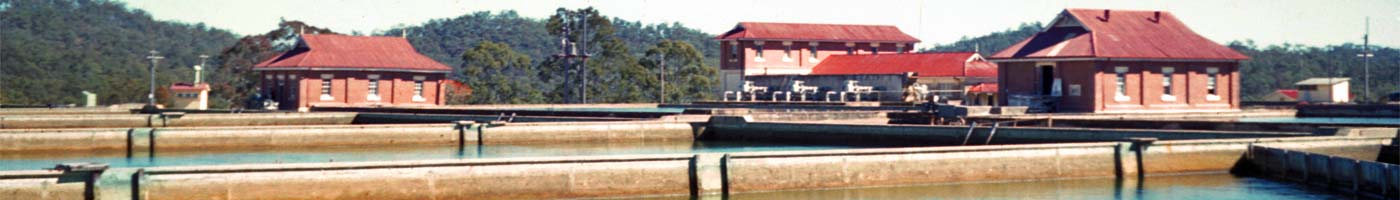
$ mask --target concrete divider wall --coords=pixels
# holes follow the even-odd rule
[[[125,150],[128,145],[128,133],[130,129],[124,128],[94,128],[92,129],[8,129],[0,130],[0,153],[56,151],[92,150]]]
[[[1241,153],[1234,147],[1239,144],[1289,145],[1304,149],[1315,149],[1388,142],[1390,138],[1338,137],[1308,137],[1304,138],[1168,141],[1153,144],[1120,142],[1057,144],[864,149],[707,154],[552,157],[421,161],[237,165],[213,166],[130,168],[109,169],[96,183],[99,199],[106,197],[138,196],[142,199],[303,199],[307,198],[368,199],[528,198],[576,198],[675,195],[698,195],[796,189],[812,189],[874,186],[1101,177],[1136,178],[1145,174],[1229,170],[1239,164]],[[54,187],[53,175],[38,176],[0,172],[0,194],[21,194],[42,199],[72,195],[72,186]],[[1202,159],[1189,161],[1213,163],[1189,167],[1176,167],[1186,160],[1154,160],[1153,157],[1186,157],[1200,155],[1202,151],[1211,154],[1237,153],[1230,159]],[[1395,170],[1362,167],[1352,171],[1339,174],[1372,174]],[[1267,156],[1255,156],[1251,161],[1262,162]],[[1329,165],[1340,170],[1351,165]],[[1280,159],[1301,159],[1297,157],[1274,156]],[[1341,183],[1348,179],[1332,178]],[[1354,179],[1373,182],[1377,179]]]
[[[197,127],[53,129],[14,129],[0,130],[0,154],[21,154],[54,151],[124,150],[134,154],[165,150],[223,148],[343,146],[349,145],[502,144],[599,142],[692,141],[697,125],[683,122],[643,122],[629,121],[624,122],[514,123],[495,125],[469,123],[463,124],[360,125],[263,126]]]
[[[1281,148],[1276,145],[1254,145],[1249,148],[1248,160],[1260,174],[1269,177],[1306,183],[1310,185],[1320,186],[1372,197],[1391,198],[1400,198],[1400,166],[1363,159],[1357,159],[1335,156],[1290,148]]]
[[[87,187],[85,184],[87,180],[91,180],[91,175],[84,173],[78,173],[66,174],[54,171],[34,170],[27,171],[6,171],[0,172],[0,199],[85,199],[84,192]]]
[[[679,122],[656,122],[639,121],[635,122],[571,122],[549,123],[513,123],[502,126],[489,126],[482,131],[482,144],[513,144],[536,143],[601,142],[646,141],[687,141],[694,140],[695,134],[695,125]]]
[[[831,151],[731,153],[727,163],[729,192],[744,192],[778,190],[942,183],[1025,180],[1097,177],[1113,177],[1124,172],[1119,170],[1123,161],[1132,162],[1131,157],[1120,157],[1120,147],[1127,147],[1119,143],[1090,143],[1084,144],[1027,145],[1005,146],[918,148],[906,148],[867,150],[841,150]]]
[[[750,116],[716,116],[711,118],[704,139],[773,141],[836,144],[867,143],[893,145],[961,145],[965,140],[972,144],[983,144],[990,140],[992,144],[1011,144],[1057,142],[1080,142],[1123,141],[1131,138],[1150,137],[1166,140],[1249,138],[1305,136],[1310,134],[1302,133],[1248,132],[1232,131],[1122,129],[1015,127],[999,127],[993,135],[990,127],[976,127],[969,138],[967,126],[888,125],[838,124],[780,122],[754,122]]]
[[[1143,157],[1143,172],[1147,174],[1164,173],[1201,172],[1227,170],[1235,167],[1237,161],[1242,160],[1250,145],[1269,145],[1328,152],[1357,157],[1375,156],[1379,154],[1380,146],[1391,142],[1392,137],[1293,137],[1287,138],[1218,139],[1202,140],[1161,141],[1146,145]]]
[[[44,115],[10,115],[0,116],[0,129],[65,128],[137,127],[176,127],[199,126],[255,126],[278,125],[316,125],[339,124],[351,124],[357,113],[244,113],[242,114],[187,114],[179,117],[154,114],[95,114],[73,115],[56,114]]]

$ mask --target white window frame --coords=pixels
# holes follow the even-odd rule
[[[333,75],[329,74],[321,74],[321,91],[320,100],[327,101],[334,100],[332,93],[335,89],[332,87],[333,81]]]
[[[379,93],[379,87],[380,75],[374,74],[367,75],[368,82],[367,85],[367,97],[366,97],[368,101],[379,101],[382,99]]]
[[[818,62],[819,60],[818,58],[819,56],[817,48],[819,46],[819,42],[810,42],[808,45],[810,54],[809,58],[809,62]]]
[[[1177,99],[1173,92],[1174,88],[1175,88],[1173,83],[1174,81],[1175,67],[1161,67],[1162,85],[1162,90],[1163,88],[1161,99],[1163,101],[1176,101]]]
[[[754,44],[753,48],[755,51],[755,56],[754,61],[757,62],[765,62],[766,60],[764,57],[763,53],[764,49],[763,46],[764,42],[762,41],[755,41]]]
[[[782,59],[783,62],[792,62],[793,60],[791,55],[792,53],[792,43],[790,42],[783,42],[785,48],[784,51],[784,56]]]
[[[1123,102],[1130,101],[1131,97],[1126,94],[1127,86],[1127,77],[1126,77],[1129,68],[1126,66],[1119,66],[1114,68],[1115,76],[1115,93],[1114,100],[1118,102]]]
[[[1219,76],[1219,67],[1206,67],[1207,79],[1206,88],[1207,92],[1206,99],[1208,101],[1218,101],[1220,100],[1218,84]]]
[[[426,100],[422,94],[424,93],[424,82],[426,78],[425,76],[414,76],[413,79],[414,94],[411,101],[418,102],[425,102]]]

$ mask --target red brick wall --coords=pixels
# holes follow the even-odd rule
[[[440,88],[440,82],[446,74],[436,73],[378,72],[333,71],[264,71],[263,75],[272,75],[273,79],[264,79],[262,84],[265,95],[275,95],[276,100],[282,104],[282,109],[296,109],[321,105],[333,106],[392,105],[442,105],[441,95],[445,93]],[[380,99],[376,101],[369,99],[369,78],[371,74],[379,75],[379,93]],[[412,101],[414,76],[423,76],[423,101]],[[322,78],[324,74],[331,74],[331,99],[322,101]],[[279,76],[286,78],[286,85],[280,88],[276,87],[276,81]],[[280,91],[282,94],[273,94]]]
[[[1104,82],[1099,88],[1103,90],[1103,99],[1099,111],[1170,110],[1215,110],[1238,109],[1237,78],[1238,72],[1234,63],[1174,62],[1103,62],[1102,74],[1099,79]],[[1127,94],[1132,100],[1124,102],[1118,102],[1113,99],[1114,83],[1114,67],[1129,66],[1129,71],[1127,75]],[[1207,71],[1211,66],[1219,69],[1217,81],[1217,95],[1220,100],[1208,100],[1206,87]],[[1169,67],[1175,68],[1172,74],[1172,93],[1176,100],[1164,100],[1162,97],[1164,93],[1162,68]]]
[[[1054,73],[1062,82],[1061,88],[1062,94],[1059,109],[1064,112],[1125,112],[1148,111],[1205,111],[1235,109],[1239,108],[1237,63],[1169,62],[1075,61],[1077,62],[1056,62]],[[1008,102],[1008,97],[1015,95],[1040,95],[1040,71],[1036,66],[1036,62],[999,62],[999,97],[1002,102]],[[1115,100],[1116,81],[1115,67],[1126,66],[1126,95],[1130,100],[1120,102]],[[1175,101],[1163,101],[1162,67],[1173,67],[1173,94],[1177,97]],[[1206,86],[1208,67],[1215,67],[1219,69],[1217,81],[1217,95],[1220,100],[1208,100]],[[1081,96],[1071,96],[1070,86],[1077,84],[1081,85]]]
[[[763,73],[768,69],[782,70],[787,69],[809,69],[831,55],[846,55],[847,47],[845,42],[819,42],[816,47],[818,56],[816,62],[809,60],[812,47],[808,41],[792,41],[791,46],[791,62],[783,62],[784,53],[787,49],[782,41],[764,41],[763,48],[763,54],[764,62],[759,62],[755,60],[758,54],[755,48],[755,41],[740,41],[738,58],[731,56],[731,41],[719,41],[721,45],[721,69],[731,70],[744,69],[750,74]],[[880,54],[891,53],[898,53],[899,47],[894,43],[881,43],[878,48]],[[870,54],[870,43],[858,42],[855,46],[854,54]],[[914,43],[907,43],[903,49],[904,52],[912,52]]]

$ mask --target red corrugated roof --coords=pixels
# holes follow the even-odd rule
[[[317,68],[377,69],[444,72],[451,71],[449,67],[418,53],[404,38],[396,37],[356,36],[334,35],[302,35],[297,47],[289,51],[255,65],[255,69]]]
[[[998,88],[998,84],[996,83],[979,83],[969,87],[967,90],[968,92],[977,93],[996,93]]]
[[[210,87],[207,83],[202,83],[196,84],[184,82],[180,82],[174,83],[169,87],[170,90],[175,91],[199,91],[208,89]]]
[[[894,26],[886,25],[862,25],[828,24],[782,23],[754,22],[740,22],[735,28],[715,38],[719,40],[779,40],[802,41],[826,41],[849,42],[880,42],[903,43],[916,43],[920,40],[903,32]]]
[[[1277,90],[1276,92],[1292,99],[1296,99],[1295,100],[1299,98],[1299,92],[1296,90],[1288,89],[1284,89],[1286,90]]]
[[[981,59],[976,59],[971,62],[966,62],[978,54],[971,52],[939,52],[937,53],[885,54],[869,55],[834,55],[826,58],[814,67],[811,74],[816,75],[841,75],[864,74],[902,74],[906,72],[914,72],[921,77],[944,76],[972,76],[995,77],[997,73],[996,65]]]
[[[1109,10],[1106,18],[1104,9],[1066,9],[1049,28],[1006,49],[991,56],[992,59],[1033,58],[1068,58],[1079,57],[1112,58],[1170,59],[1241,60],[1248,59],[1248,57],[1229,48],[1209,40],[1197,34],[1186,26],[1169,12],[1162,11]],[[1072,20],[1082,25],[1083,29],[1075,27],[1054,27],[1059,21]]]

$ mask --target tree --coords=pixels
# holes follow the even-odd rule
[[[464,82],[473,90],[468,102],[478,104],[506,104],[539,103],[545,102],[544,97],[534,85],[539,80],[525,77],[531,77],[537,73],[528,56],[515,52],[505,44],[487,41],[479,42],[473,49],[464,53],[461,57],[463,63],[460,68]]]
[[[661,98],[656,102],[690,102],[709,98],[713,96],[717,76],[717,69],[708,65],[704,62],[704,55],[690,44],[684,41],[662,40],[647,50],[641,64],[652,71],[656,78],[664,80],[657,89],[665,88],[664,94],[660,91],[654,92],[653,97]]]
[[[252,69],[254,65],[293,48],[301,34],[339,34],[327,29],[311,26],[299,21],[280,21],[278,28],[264,34],[247,36],[240,38],[237,43],[224,49],[221,54],[215,57],[216,68],[206,69],[211,72],[207,77],[211,86],[210,103],[210,108],[233,108],[242,107],[244,102],[258,90],[259,76]]]

